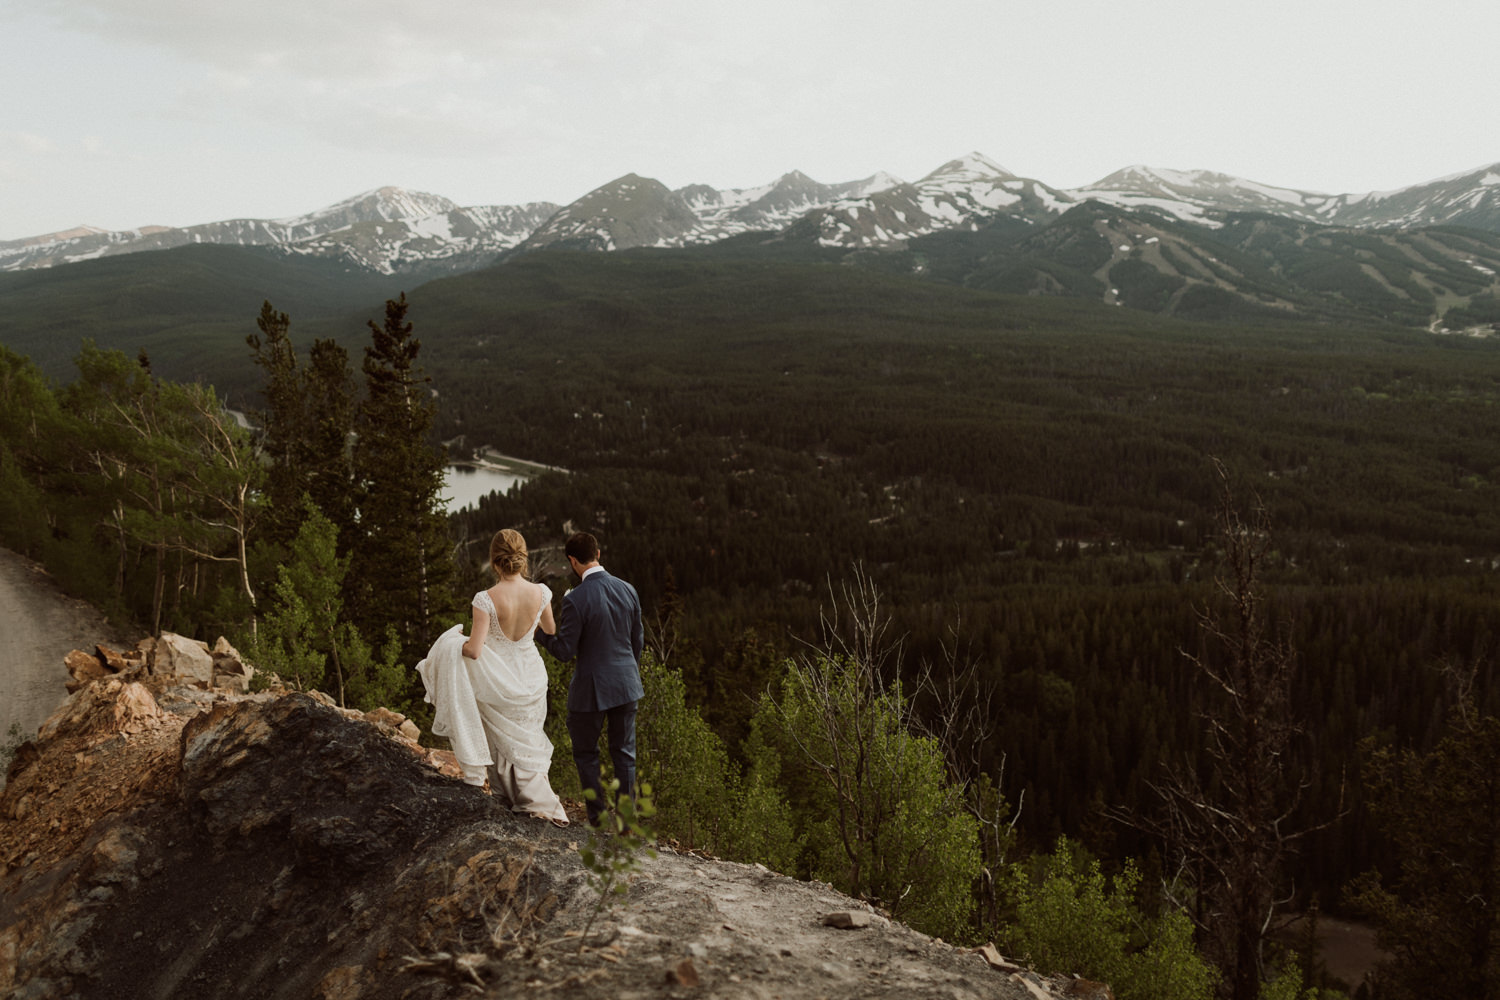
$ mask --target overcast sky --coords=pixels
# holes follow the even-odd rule
[[[1277,186],[1336,193],[1394,189],[1500,161],[1500,4],[1492,0],[928,0],[922,3],[832,0],[407,0],[1,0],[0,241],[87,224],[112,229],[299,215],[384,184],[444,195],[464,205],[568,202],[629,171],[672,186],[754,187],[794,168],[830,184],[883,171],[914,181],[950,159],[977,150],[1015,172],[1063,188],[1085,185],[1129,164],[1219,171]]]

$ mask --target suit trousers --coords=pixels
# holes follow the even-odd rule
[[[586,803],[590,824],[596,824],[607,803],[601,779],[600,737],[607,727],[608,746],[615,777],[619,782],[618,794],[634,796],[636,783],[635,764],[635,725],[638,702],[633,701],[604,711],[587,712],[569,711],[567,724],[572,744],[573,757],[583,789],[594,789],[595,797]]]

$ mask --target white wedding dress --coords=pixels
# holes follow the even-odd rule
[[[486,590],[475,594],[472,606],[490,616],[489,629],[477,660],[466,658],[461,651],[465,640],[462,625],[455,625],[437,639],[417,668],[426,689],[426,701],[436,706],[433,733],[448,737],[467,783],[481,785],[488,773],[493,793],[509,801],[513,811],[534,814],[565,823],[567,816],[547,777],[554,747],[542,728],[546,717],[548,676],[532,637],[551,593],[544,584],[538,584],[538,608],[531,627],[520,640],[511,640],[500,629],[494,604]]]

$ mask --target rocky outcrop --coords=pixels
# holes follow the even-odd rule
[[[175,675],[192,682],[209,685],[213,682],[214,660],[206,643],[169,632],[164,632],[154,642],[152,662],[152,669],[168,675]]]
[[[80,649],[69,652],[63,662],[70,676],[65,689],[72,694],[95,680],[115,673],[137,678],[143,674],[155,675],[206,689],[215,688],[242,694],[248,693],[255,670],[222,635],[211,648],[207,643],[165,631],[159,637],[142,639],[134,648],[118,652],[102,644],[96,646],[93,654]]]
[[[209,691],[143,668],[86,681],[16,756],[0,806],[0,995],[17,998],[260,998],[368,1000],[532,993],[574,997],[982,997],[1014,1000],[1061,997],[1068,985],[1017,969],[994,953],[957,948],[904,927],[822,883],[798,881],[762,868],[661,850],[643,861],[625,899],[582,934],[598,901],[578,852],[587,832],[515,815],[455,777],[451,759],[408,738],[413,723],[396,713],[342,711],[316,695]]]

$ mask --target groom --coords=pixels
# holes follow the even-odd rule
[[[554,636],[537,629],[534,639],[560,661],[577,658],[568,696],[568,725],[575,763],[584,789],[594,789],[595,797],[586,803],[590,825],[596,825],[606,805],[600,775],[599,737],[607,725],[609,750],[621,796],[635,794],[635,722],[638,700],[644,695],[639,669],[644,637],[640,603],[634,586],[607,573],[599,563],[599,547],[594,535],[582,532],[572,535],[564,546],[569,565],[582,581],[562,599]]]

